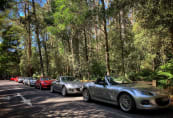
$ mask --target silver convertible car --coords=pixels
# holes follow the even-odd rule
[[[77,79],[75,77],[69,76],[60,76],[60,77],[56,79],[56,80],[52,82],[50,90],[52,92],[56,92],[54,91],[62,93],[63,96],[66,96],[68,94],[82,94],[82,86],[83,86],[82,82],[81,82]]]
[[[126,80],[122,82],[118,81],[115,80],[117,79],[109,76],[105,76],[105,78],[98,78],[95,82],[91,82],[84,84],[83,91],[83,100],[87,102],[91,100],[95,100],[112,104],[119,105],[122,110],[126,112],[130,112],[136,109],[152,109],[165,108],[169,106],[171,101],[169,96],[168,93],[166,93],[160,90],[148,85],[143,85],[133,82],[129,80]]]

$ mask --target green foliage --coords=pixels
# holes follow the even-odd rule
[[[164,72],[170,72],[168,73],[173,74],[173,59],[170,60],[165,64],[161,66],[160,67],[159,69]],[[170,75],[169,74],[169,76],[170,76]]]
[[[19,66],[18,66],[20,59],[19,61],[20,57],[20,49],[19,51],[18,46],[20,43],[20,32],[22,32],[20,28],[17,26],[15,26],[11,25],[13,26],[8,26],[7,29],[5,29],[2,33],[2,38],[3,40],[0,45],[0,72],[1,70],[0,76],[3,77],[1,76],[14,75],[18,75],[19,73]]]
[[[92,64],[89,70],[91,75],[91,76],[96,77],[100,77],[103,76],[101,77],[105,76],[106,70],[105,66],[101,63],[95,60],[94,61],[93,59]]]
[[[170,72],[165,72],[159,71],[158,74],[160,76],[164,76],[168,79],[173,79],[173,74],[169,73]]]
[[[171,60],[166,63],[167,64],[162,65],[155,71],[150,70],[146,69],[143,70],[138,73],[131,73],[127,76],[129,76],[129,79],[138,81],[141,80],[148,81],[157,80],[157,82],[160,87],[164,87],[164,88],[168,86],[169,85],[173,85],[173,61]],[[169,81],[171,82],[168,82]]]
[[[25,4],[28,5],[28,2],[25,1],[21,3],[16,1],[19,5],[12,7],[13,0],[9,1],[2,0],[0,16],[0,68],[1,76],[6,74],[28,76],[29,63],[31,65],[33,76],[37,77],[41,75],[41,69],[39,65],[39,57],[38,44],[37,46],[34,32],[36,25],[38,25],[41,43],[41,49],[44,66],[44,70],[47,70],[47,64],[48,66],[48,74],[54,78],[55,78],[59,75],[81,75],[86,79],[91,77],[95,80],[97,76],[105,76],[106,72],[104,31],[103,26],[103,11],[101,2],[94,0],[49,0],[48,3],[41,4],[36,0],[36,10],[38,21],[33,23],[32,5],[30,4],[29,14],[25,15],[29,17],[17,16],[23,14]],[[135,0],[131,1],[127,0],[110,0],[105,3],[107,7],[105,8],[107,31],[108,35],[111,75],[118,75],[120,80],[127,78],[138,81],[139,80],[143,80],[147,81],[158,80],[158,84],[162,86],[166,86],[168,80],[172,80],[173,76],[173,51],[172,35],[173,37],[172,28],[173,14],[171,6],[173,4],[168,1],[164,3],[164,0]],[[28,26],[27,21],[29,19],[31,28],[32,50],[32,54],[30,62],[28,60],[28,33],[26,26]],[[122,35],[119,27],[123,25],[124,34]],[[127,76],[123,76],[123,67],[125,68],[125,72]],[[124,13],[120,18],[120,12]],[[45,45],[47,48],[47,56],[46,54]],[[122,24],[120,21],[122,17],[123,20]],[[19,14],[15,14],[18,12],[23,12]],[[122,64],[122,60],[124,60],[124,65]],[[122,36],[125,38],[122,40]]]

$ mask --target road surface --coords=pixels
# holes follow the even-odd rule
[[[92,102],[88,103],[84,102],[83,101],[82,97],[79,95],[71,95],[66,97],[62,97],[59,93],[52,93],[51,94],[49,90],[41,90],[26,86],[20,83],[17,83],[13,81],[4,80],[0,80],[0,118],[59,118],[63,117],[72,118],[76,117],[79,118],[173,118],[173,107],[167,108],[168,109],[156,110],[152,111],[138,110],[134,113],[130,114],[131,113],[125,113],[121,111],[119,107],[99,102]]]

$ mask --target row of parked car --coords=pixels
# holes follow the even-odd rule
[[[25,85],[31,86],[35,86],[36,80],[37,82],[36,78],[30,77],[14,77],[10,78],[11,81],[15,81],[19,83],[23,83]]]
[[[37,79],[32,77],[17,77],[13,78],[12,76],[11,80],[14,81],[15,81],[19,83],[23,83],[24,85],[33,86],[36,88],[39,88],[41,90],[46,89],[50,89],[51,92],[58,92],[62,93],[63,96],[66,96],[68,94],[81,94],[82,92],[83,83],[74,77],[70,76],[60,76],[60,77],[54,80],[55,79],[51,79],[48,77],[41,77]]]
[[[47,77],[41,77],[37,79],[36,78],[28,77],[23,77],[11,78],[11,80],[31,86],[35,86],[35,88],[39,88],[41,90],[45,88],[49,88],[51,93],[56,92],[58,92],[65,96],[69,94],[82,94],[83,96],[84,101],[88,102],[92,100],[94,100],[108,103],[110,104],[119,105],[122,110],[126,112],[130,112],[135,110],[136,109],[153,109],[166,108],[170,106],[171,102],[171,100],[168,93],[156,88],[154,88],[148,85],[143,85],[139,84],[127,79],[125,80],[119,81],[115,78],[108,76],[102,77],[97,78],[97,80],[93,82],[88,82],[84,83],[74,77],[70,76],[61,76],[54,80],[52,80]]]

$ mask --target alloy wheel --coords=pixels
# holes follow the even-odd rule
[[[67,92],[65,87],[63,87],[62,90],[62,95],[65,96],[67,95]]]
[[[122,94],[119,99],[119,104],[121,109],[126,112],[132,111],[134,107],[134,103],[133,100],[130,95],[126,94]]]
[[[54,91],[54,89],[52,85],[50,89],[51,93],[55,92]]]
[[[89,92],[86,88],[83,92],[83,100],[87,102],[91,99],[90,98]]]

